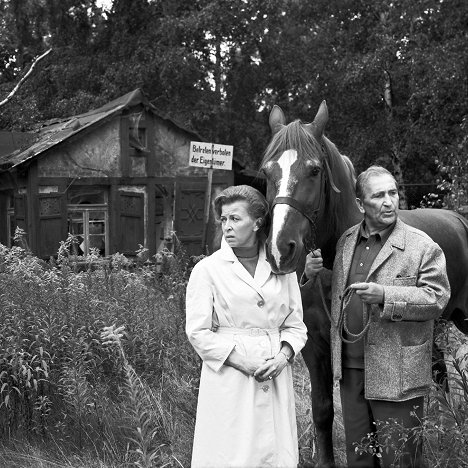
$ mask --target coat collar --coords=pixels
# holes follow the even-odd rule
[[[396,248],[400,250],[404,250],[406,241],[406,226],[398,217],[394,228],[390,235],[375,259],[369,271],[368,278],[387,260]],[[357,242],[360,236],[361,224],[356,226],[347,233],[343,251],[343,266],[344,278],[348,278],[349,271]]]
[[[259,251],[259,257],[254,277],[253,278],[239,261],[232,249],[227,243],[223,236],[219,253],[222,260],[232,263],[232,267],[233,271],[239,278],[252,287],[263,297],[262,287],[268,279],[272,273],[270,265],[266,259],[265,244],[264,242],[260,242]]]

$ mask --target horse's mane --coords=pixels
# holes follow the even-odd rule
[[[327,201],[328,205],[327,210],[329,214],[327,226],[335,235],[337,240],[345,230],[353,224],[354,206],[356,196],[355,189],[356,175],[354,167],[351,161],[347,156],[340,154],[336,146],[328,138],[323,137],[327,150],[329,166],[333,181],[341,193],[337,193],[330,188],[330,183],[327,184]]]
[[[322,150],[322,146],[304,126],[300,120],[296,120],[284,126],[275,133],[266,149],[261,164],[261,168],[276,156],[289,149],[296,149],[299,162],[314,161],[323,163],[323,158],[326,157],[334,183],[341,193],[336,193],[331,187],[330,180],[326,185],[327,214],[328,213],[326,229],[339,237],[346,228],[351,225],[352,210],[349,204],[355,201],[355,171],[352,163],[348,157],[340,154],[337,148],[329,139],[324,136],[323,141],[326,148],[326,156]],[[325,172],[325,164],[322,165]]]
[[[295,149],[297,152],[299,161],[303,161],[310,160],[320,162],[320,159],[316,157],[320,152],[321,146],[310,133],[304,129],[303,124],[300,120],[295,120],[287,125],[283,126],[279,131],[275,133],[265,151],[261,166],[262,167],[276,155],[280,154],[289,149]]]

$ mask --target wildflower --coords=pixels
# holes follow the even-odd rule
[[[115,323],[112,326],[104,327],[101,333],[101,340],[103,341],[103,345],[119,344],[123,336],[123,331],[125,330],[125,326],[116,327]]]

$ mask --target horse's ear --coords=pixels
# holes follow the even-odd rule
[[[308,125],[310,130],[316,139],[320,139],[323,135],[328,119],[328,110],[325,99],[321,104],[317,113],[312,123]]]
[[[274,134],[280,130],[281,126],[285,125],[286,121],[285,115],[280,107],[274,104],[273,108],[270,113],[269,119],[269,123],[272,133]]]

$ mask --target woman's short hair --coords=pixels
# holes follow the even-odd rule
[[[248,214],[254,219],[262,218],[261,226],[263,226],[269,211],[269,205],[262,193],[250,186],[246,185],[240,185],[236,186],[229,186],[217,195],[214,201],[214,210],[217,218],[219,219],[221,215],[223,206],[238,201],[246,201],[248,205]]]
[[[364,195],[365,186],[370,177],[374,176],[385,175],[392,177],[395,182],[396,187],[398,190],[398,184],[396,180],[392,174],[385,168],[381,166],[375,165],[371,165],[368,169],[364,171],[359,174],[356,180],[356,198],[362,199]]]

